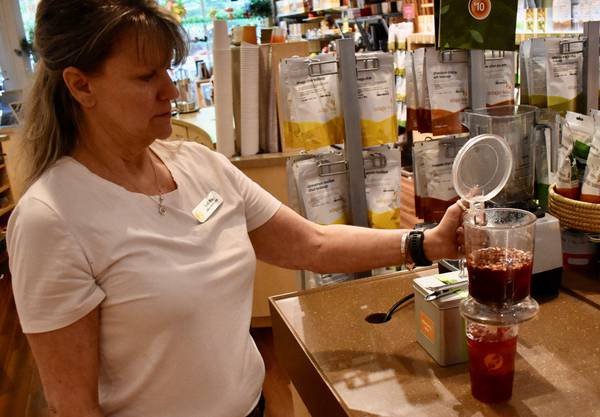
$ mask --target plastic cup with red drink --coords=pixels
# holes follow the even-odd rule
[[[512,394],[517,346],[518,324],[497,326],[479,323],[466,319],[467,342],[469,359],[469,368],[472,394],[476,399],[488,403],[497,403],[509,400]]]

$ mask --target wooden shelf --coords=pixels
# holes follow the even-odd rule
[[[6,165],[3,163],[4,164],[0,164],[0,169],[5,168]]]
[[[0,194],[10,189],[10,184],[6,184],[2,186],[0,186]]]
[[[0,216],[2,216],[7,213],[14,209],[15,205],[15,204],[10,203],[12,204],[6,205],[8,206],[2,207],[0,209]]]

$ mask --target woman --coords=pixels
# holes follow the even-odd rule
[[[186,37],[178,23],[149,0],[41,0],[37,9],[35,43],[40,58],[29,103],[24,135],[32,164],[29,187],[9,220],[8,243],[18,313],[38,366],[48,404],[54,415],[62,417],[137,416],[163,416],[176,417],[257,415],[265,367],[249,333],[254,267],[257,258],[287,268],[329,272],[358,271],[405,262],[405,252],[420,260],[457,256],[457,237],[462,209],[453,205],[439,227],[411,238],[402,230],[374,230],[344,226],[321,227],[306,221],[252,182],[220,155],[194,143],[182,143],[176,148],[156,139],[170,136],[170,101],[178,95],[167,72],[173,58],[177,65],[186,57]],[[201,204],[201,215],[191,213]],[[401,246],[413,243],[412,251]]]

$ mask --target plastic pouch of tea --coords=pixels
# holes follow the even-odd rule
[[[487,91],[486,107],[491,107],[505,105],[513,105],[515,101],[514,98],[515,82],[514,53],[510,51],[486,51],[484,67],[484,76],[486,81]]]
[[[417,100],[417,119],[418,131],[424,133],[428,133],[432,131],[431,120],[431,105],[430,101],[425,68],[425,48],[417,48],[413,54],[413,64],[415,83],[415,92]]]
[[[563,114],[567,111],[581,111],[583,104],[583,83],[582,79],[583,69],[583,54],[581,50],[570,53],[560,53],[560,46],[564,39],[558,38],[546,38],[544,41],[546,53],[547,107],[560,112]],[[577,47],[571,46],[572,49]]]
[[[530,51],[530,59],[526,61],[526,68],[527,74],[526,76],[528,85],[529,99],[529,104],[535,106],[546,109],[548,100],[547,97],[546,74],[546,52],[544,38],[536,38],[526,41],[531,43],[529,51]]]
[[[558,161],[556,177],[556,192],[562,196],[576,200],[579,199],[580,193],[580,184],[576,161],[572,154],[574,142],[569,125],[566,122],[563,127],[563,132],[561,141],[558,152]]]
[[[454,188],[452,177],[452,167],[456,154],[468,140],[468,135],[461,136],[451,136],[434,140],[428,140],[415,143],[413,150],[415,157],[415,184],[418,176],[418,186],[415,190],[415,194],[419,193],[421,216],[425,222],[439,222],[443,216],[447,208],[459,198]]]
[[[372,62],[378,61],[378,69],[358,72],[357,80],[358,100],[360,112],[360,120],[363,148],[396,142],[398,135],[397,126],[395,78],[392,54],[380,52],[366,53],[356,54],[357,59],[366,59],[365,65],[370,67]]]
[[[321,175],[318,164],[325,162],[339,162],[344,160],[343,155],[336,153],[318,155],[313,158],[296,161],[292,166],[300,206],[303,215],[309,220],[322,225],[337,224],[347,224],[347,204],[348,198],[346,177],[343,173],[332,175]]]
[[[328,54],[321,54],[310,60],[300,57],[289,58],[282,61],[279,68],[280,74],[280,90],[284,97],[281,115],[283,119],[283,140],[286,144],[285,149],[290,150],[313,150],[344,142],[344,129],[338,84],[337,74],[309,76],[309,62],[320,63],[322,72],[336,69],[335,56]]]
[[[581,193],[581,201],[582,201],[600,204],[600,113],[597,111],[593,113],[595,129],[587,160],[587,162],[582,184]]]
[[[565,119],[566,132],[570,137],[573,143],[573,148],[572,155],[576,162],[579,174],[580,181],[582,181],[592,140],[594,133],[594,121],[592,116],[587,116],[582,114],[571,112],[567,112]]]
[[[365,177],[366,195],[369,223],[370,227],[381,229],[395,229],[400,227],[401,166],[401,159],[400,150],[396,148],[390,148],[386,146],[363,151],[365,170]]]
[[[426,56],[425,60],[427,85],[431,109],[431,122],[432,134],[435,136],[461,133],[466,131],[460,120],[460,113],[469,106],[468,86],[469,74],[468,55],[467,51],[438,51],[434,48],[426,48]]]

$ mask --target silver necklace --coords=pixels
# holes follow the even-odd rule
[[[163,216],[166,214],[166,207],[163,205],[164,199],[161,188],[160,187],[156,170],[154,162],[152,159],[152,156],[150,156],[150,160],[154,175],[155,181],[156,186],[159,194],[158,197],[158,201],[156,201],[149,195],[145,194],[145,195],[158,205],[158,213]]]

